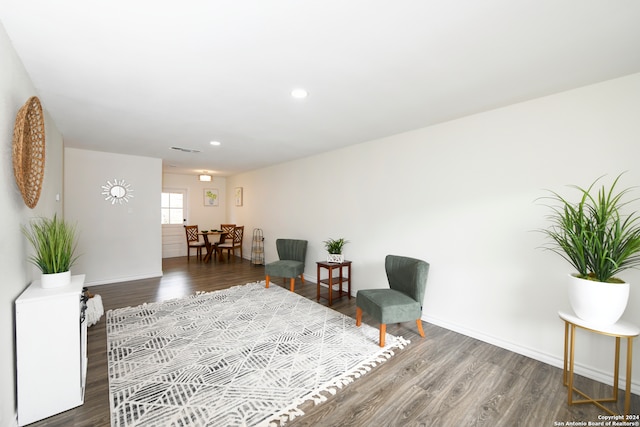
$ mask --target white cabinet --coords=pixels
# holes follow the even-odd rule
[[[83,403],[87,361],[86,352],[86,321],[81,321],[84,316],[81,299],[85,275],[77,275],[71,277],[71,283],[64,287],[43,290],[39,280],[32,283],[15,301],[18,412],[18,424],[22,426],[78,406]]]

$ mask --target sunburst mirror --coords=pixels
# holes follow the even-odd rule
[[[130,184],[126,183],[124,179],[119,180],[115,179],[112,181],[107,181],[107,184],[102,186],[102,194],[105,198],[106,201],[110,201],[112,205],[119,204],[128,203],[129,199],[133,197],[133,190]]]

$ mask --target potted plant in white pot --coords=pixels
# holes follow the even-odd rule
[[[22,230],[26,237],[33,247],[35,253],[28,259],[42,271],[41,284],[43,288],[51,288],[68,285],[70,281],[70,268],[76,260],[75,252],[77,243],[75,227],[60,219],[54,214],[53,218],[38,218],[32,221],[29,228],[23,226]]]
[[[616,192],[616,186],[622,174],[617,176],[609,188],[601,187],[596,194],[592,194],[597,183],[602,177],[598,178],[587,189],[577,186],[570,186],[578,191],[579,201],[573,203],[552,190],[546,199],[552,202],[549,206],[553,212],[547,216],[551,223],[548,228],[540,230],[549,238],[550,242],[545,248],[560,255],[575,268],[576,273],[569,275],[569,298],[571,306],[577,316],[584,320],[597,324],[606,325],[615,323],[623,314],[627,304],[629,293],[629,284],[616,276],[625,270],[640,266],[640,227],[636,211],[625,214],[621,212],[637,199],[623,200],[631,189],[629,188]]]
[[[325,247],[328,253],[327,262],[333,262],[340,263],[344,262],[344,257],[342,253],[344,245],[349,242],[343,238],[338,239],[329,239],[324,241]]]

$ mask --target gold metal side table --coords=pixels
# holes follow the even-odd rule
[[[618,398],[619,365],[620,359],[620,338],[627,338],[626,372],[625,379],[626,385],[625,390],[624,415],[628,415],[630,410],[631,394],[632,350],[633,339],[640,334],[640,329],[633,325],[621,321],[612,325],[600,326],[591,324],[570,313],[559,311],[558,315],[565,323],[563,384],[568,387],[568,404],[592,403],[613,416],[617,414],[601,404],[607,402],[617,402]],[[575,338],[576,326],[588,331],[608,336],[615,337],[615,357],[613,387],[613,397],[593,398],[574,387],[574,372]],[[573,400],[574,393],[580,394],[585,400]]]

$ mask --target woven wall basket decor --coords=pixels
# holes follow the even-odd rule
[[[13,140],[13,166],[15,179],[25,203],[29,208],[33,208],[37,205],[41,192],[44,175],[45,157],[45,130],[43,113],[41,104],[38,97],[30,97],[19,111],[15,122]]]

